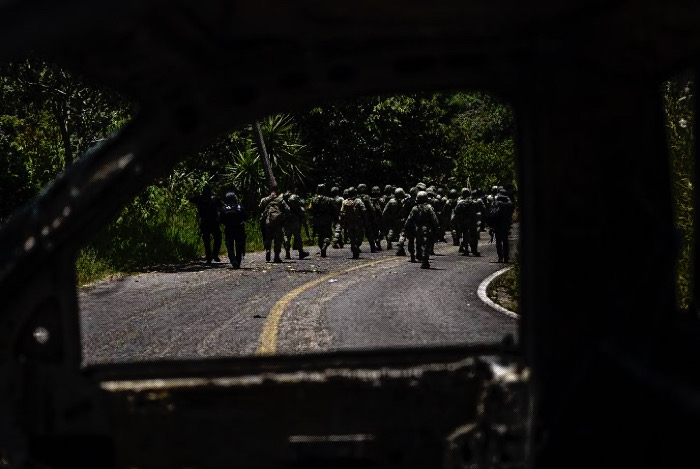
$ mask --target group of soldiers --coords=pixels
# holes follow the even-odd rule
[[[234,269],[240,268],[245,252],[246,236],[245,223],[248,218],[247,212],[239,202],[237,195],[233,192],[227,192],[223,201],[212,193],[211,186],[205,185],[201,194],[190,198],[190,202],[197,206],[199,217],[199,230],[204,243],[206,261],[209,265],[212,261],[220,262],[219,254],[222,240],[220,225],[224,225],[224,232],[225,244],[229,259]]]
[[[446,242],[445,233],[450,231],[453,243],[463,255],[481,256],[478,250],[479,232],[489,227],[493,239],[495,235],[499,262],[510,262],[510,252],[508,240],[514,208],[512,187],[506,185],[504,189],[494,186],[489,192],[451,189],[446,193],[443,188],[429,187],[420,182],[406,192],[403,188],[386,185],[382,194],[380,187],[374,186],[370,191],[365,183],[345,189],[341,195],[339,187],[328,188],[325,184],[319,184],[315,193],[306,204],[293,187],[281,194],[274,188],[259,204],[260,222],[267,262],[282,262],[281,252],[284,247],[286,259],[291,259],[291,250],[297,251],[300,260],[311,254],[303,249],[301,230],[311,225],[314,239],[320,249],[320,257],[327,257],[328,247],[342,248],[349,243],[353,259],[358,259],[363,241],[367,239],[371,253],[382,250],[381,241],[386,240],[386,249],[392,249],[395,242],[397,248],[396,255],[403,256],[410,254],[411,262],[421,262],[421,268],[429,268],[429,257],[434,254],[435,242]]]

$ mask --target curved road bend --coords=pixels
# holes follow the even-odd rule
[[[329,250],[329,258],[318,257],[318,248],[310,248],[312,255],[304,260],[291,259],[282,264],[265,264],[264,253],[250,253],[244,260],[244,269],[233,270],[224,262],[210,266],[195,264],[96,283],[80,290],[79,297],[84,365],[162,359],[187,359],[248,355],[258,353],[302,353],[349,349],[408,346],[423,346],[494,342],[511,332],[517,339],[517,320],[494,310],[478,298],[477,289],[482,280],[504,266],[496,262],[495,244],[488,244],[488,233],[481,233],[480,249],[483,257],[461,256],[451,244],[437,243],[430,270],[422,270],[407,257],[396,257],[395,250],[373,253],[363,252],[359,261],[349,259],[349,249]]]

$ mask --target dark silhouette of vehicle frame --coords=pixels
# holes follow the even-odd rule
[[[695,463],[700,411],[698,310],[678,311],[674,283],[677,254],[660,83],[681,70],[695,69],[700,48],[700,3],[689,1],[400,1],[278,2],[183,1],[25,1],[0,4],[0,58],[7,60],[34,51],[136,100],[141,108],[124,130],[59,176],[38,198],[12,215],[0,232],[0,467],[689,467]],[[514,105],[518,124],[518,143],[522,317],[519,342],[458,347],[115,365],[82,369],[74,263],[78,249],[148,183],[224,131],[269,113],[308,107],[325,99],[378,93],[443,89],[477,89],[496,93]],[[489,357],[516,365],[513,379],[495,375]],[[42,326],[51,338],[42,344],[32,334]]]

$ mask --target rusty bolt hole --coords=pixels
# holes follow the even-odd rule
[[[43,327],[44,326],[40,326],[35,328],[32,334],[36,342],[40,345],[44,345],[48,343],[50,339],[50,334],[47,328]]]

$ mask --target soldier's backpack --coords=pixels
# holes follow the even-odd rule
[[[475,207],[473,203],[468,199],[460,199],[457,203],[454,209],[454,218],[461,222],[470,220],[474,217],[475,213]]]
[[[267,226],[271,228],[280,228],[284,223],[288,210],[285,210],[286,203],[279,197],[271,202],[267,205],[265,220]]]
[[[225,204],[222,209],[220,217],[222,223],[226,226],[236,226],[241,224],[245,222],[245,218],[242,210],[240,204],[233,205]]]
[[[341,210],[344,215],[344,221],[345,225],[356,225],[361,224],[361,215],[359,210],[355,204],[355,199],[349,198],[344,201]]]
[[[501,208],[501,204],[494,201],[491,205],[486,211],[483,216],[485,222],[489,227],[494,228],[499,215],[500,210]]]

